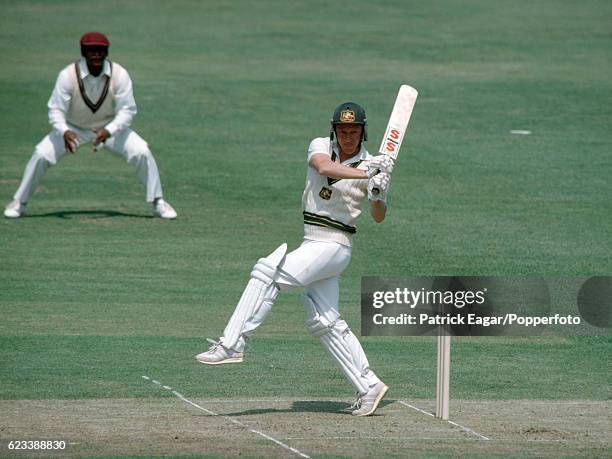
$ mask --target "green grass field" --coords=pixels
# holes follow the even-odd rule
[[[101,30],[111,38],[110,56],[130,71],[139,108],[133,127],[148,141],[159,165],[165,195],[180,214],[175,222],[153,219],[142,188],[130,166],[104,152],[93,155],[87,147],[50,170],[30,204],[27,218],[0,222],[0,456],[23,454],[7,448],[10,440],[67,440],[69,455],[293,456],[297,454],[236,424],[233,419],[266,433],[309,457],[449,457],[608,456],[612,447],[610,432],[610,336],[597,337],[461,338],[454,340],[452,358],[451,419],[491,439],[486,441],[400,404],[401,400],[431,412],[435,393],[435,340],[431,338],[363,338],[372,367],[392,389],[378,417],[356,420],[337,411],[352,399],[351,389],[318,342],[306,332],[299,291],[285,292],[251,343],[243,365],[207,369],[192,358],[223,330],[255,261],[284,242],[296,248],[302,236],[301,201],[309,140],[327,135],[331,113],[340,101],[355,100],[367,108],[371,151],[376,152],[399,84],[410,83],[421,92],[393,178],[387,221],[378,226],[365,215],[359,221],[352,262],[342,278],[341,306],[344,317],[358,331],[361,276],[487,275],[592,276],[612,273],[611,242],[612,150],[611,3],[606,1],[354,1],[349,3],[258,1],[94,2],[65,1],[4,1],[0,26],[0,146],[0,200],[10,201],[35,144],[48,132],[46,104],[59,70],[78,57],[78,37],[88,30]],[[156,380],[220,416],[211,416],[143,377]],[[514,129],[530,130],[532,135],[511,135]]]

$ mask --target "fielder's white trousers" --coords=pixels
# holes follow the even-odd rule
[[[98,148],[104,148],[119,156],[123,157],[127,162],[135,167],[138,176],[146,189],[146,199],[149,203],[163,196],[159,173],[156,162],[146,142],[133,130],[126,128],[108,139]],[[36,146],[32,156],[26,166],[22,180],[14,198],[23,203],[27,203],[43,178],[48,168],[54,165],[67,154],[62,134],[55,130],[50,133]],[[92,131],[70,126],[70,129],[77,133],[79,146],[90,143],[94,139],[95,135]]]
[[[369,367],[369,363],[361,345],[357,338],[348,327],[345,321],[340,319],[339,306],[339,281],[340,275],[349,264],[351,257],[351,247],[334,242],[318,241],[305,239],[299,248],[287,254],[279,266],[274,279],[281,291],[297,287],[305,287],[305,294],[311,301],[305,301],[307,316],[307,322],[318,314],[343,331],[354,365],[362,380],[360,387],[351,382],[359,392],[364,393],[360,388],[372,386],[381,381]],[[269,313],[274,300],[275,298],[266,298],[263,305],[250,317],[243,324],[230,320],[224,332],[224,336],[228,336],[235,332],[234,327],[240,327],[241,334],[234,349],[239,352],[243,352],[248,337],[261,325]],[[316,310],[312,310],[313,303]]]

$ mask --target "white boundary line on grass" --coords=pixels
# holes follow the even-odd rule
[[[218,416],[227,420],[234,424],[247,429],[251,432],[256,434],[268,440],[273,442],[287,450],[292,452],[306,459],[310,459],[310,456],[307,455],[294,448],[289,446],[282,442],[260,431],[251,428],[247,425],[228,416],[222,415],[207,409],[189,400],[175,390],[168,386],[164,385],[160,382],[151,378],[143,374],[142,378],[151,382],[169,391],[179,399],[188,404],[213,416]]]
[[[447,422],[454,426],[458,427],[468,433],[472,434],[476,436],[482,440],[490,441],[490,438],[480,434],[471,429],[461,425],[451,420],[447,420]],[[421,413],[435,418],[435,415],[419,408],[415,406],[401,400],[398,400],[399,403],[405,406],[417,411]]]

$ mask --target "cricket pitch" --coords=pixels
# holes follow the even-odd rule
[[[359,419],[341,410],[349,405],[350,400],[265,399],[192,399],[173,398],[69,400],[24,400],[0,401],[0,444],[3,455],[85,456],[94,455],[164,455],[302,457],[435,457],[465,455],[472,457],[530,456],[549,457],[602,455],[612,447],[609,425],[609,415],[612,403],[604,401],[544,401],[522,400],[496,401],[452,400],[451,423],[428,416],[435,407],[435,400],[384,400],[375,416]],[[12,440],[64,440],[67,446],[65,451],[9,451],[8,442]]]

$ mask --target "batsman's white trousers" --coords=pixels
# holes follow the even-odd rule
[[[297,287],[304,287],[306,296],[315,304],[316,312],[307,306],[307,321],[314,319],[317,313],[343,332],[355,369],[354,373],[359,374],[360,384],[356,384],[349,380],[356,390],[363,394],[363,388],[372,386],[381,381],[369,367],[369,363],[361,345],[356,337],[350,330],[345,321],[340,319],[339,306],[339,281],[340,275],[349,264],[351,257],[351,247],[334,242],[318,241],[305,239],[299,248],[287,254],[279,266],[274,279],[280,290],[284,290]],[[243,323],[235,322],[231,320],[224,331],[224,337],[236,332],[235,327],[240,327],[240,336],[234,349],[239,352],[243,352],[246,344],[245,340],[261,325],[269,313],[276,295],[271,298],[266,298],[263,305],[250,317]]]
[[[138,176],[146,189],[146,200],[151,203],[157,198],[161,198],[163,194],[157,165],[147,143],[133,130],[126,128],[108,139],[100,148],[106,148],[113,153],[126,159],[128,163],[135,167]],[[26,166],[22,180],[14,198],[23,203],[27,203],[43,178],[48,168],[54,165],[67,154],[62,134],[55,130],[50,133],[36,146],[32,156]],[[71,130],[77,133],[79,146],[90,143],[96,135],[91,131],[70,126]]]

